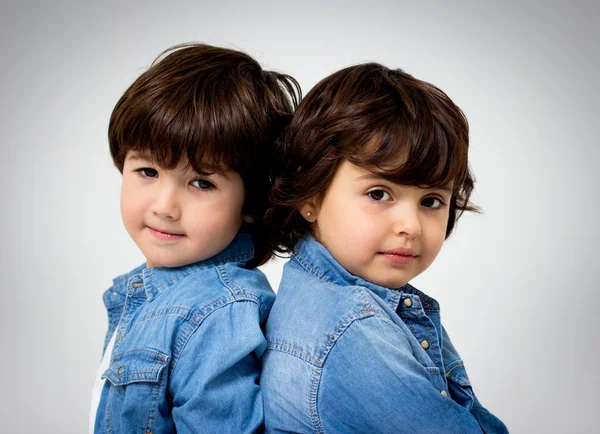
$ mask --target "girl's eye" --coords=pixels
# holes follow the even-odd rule
[[[424,198],[421,202],[421,205],[427,207],[427,208],[436,209],[441,208],[444,204],[439,198],[433,197],[426,197],[428,198]]]
[[[195,187],[201,190],[206,191],[212,190],[216,186],[214,184],[207,180],[202,179],[198,179],[194,181],[193,180],[192,185]]]
[[[391,195],[387,192],[385,190],[379,189],[375,189],[377,190],[372,190],[367,193],[367,194],[372,200],[377,201],[387,201],[391,199]]]
[[[154,169],[150,168],[141,168],[136,170],[140,177],[145,178],[153,178],[158,176],[158,172]]]

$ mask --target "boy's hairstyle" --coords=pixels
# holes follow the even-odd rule
[[[457,220],[463,212],[478,210],[468,201],[474,186],[474,179],[468,167],[468,122],[461,110],[437,87],[417,79],[399,69],[393,70],[376,63],[368,63],[345,68],[320,81],[306,96],[300,104],[287,130],[279,150],[279,172],[275,175],[271,195],[272,207],[267,211],[266,221],[272,232],[272,247],[281,252],[290,252],[300,237],[312,233],[310,224],[300,215],[298,208],[307,200],[316,195],[323,196],[340,164],[345,160],[371,171],[392,182],[405,185],[435,187],[448,186],[451,182],[453,192],[449,210],[446,238],[451,234]]]
[[[245,193],[244,214],[254,217],[254,223],[243,225],[242,230],[252,232],[255,243],[255,255],[248,267],[259,265],[269,260],[272,252],[267,246],[263,219],[268,203],[269,177],[275,145],[289,122],[301,96],[299,85],[293,77],[271,71],[265,71],[253,58],[239,51],[202,44],[185,44],[166,49],[152,64],[127,90],[115,106],[109,122],[109,141],[111,154],[116,167],[122,172],[127,151],[139,151],[162,168],[173,169],[186,160],[198,174],[221,173],[230,170],[237,172],[244,181]]]

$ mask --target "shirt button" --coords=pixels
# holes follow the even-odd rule
[[[134,288],[137,288],[143,285],[143,282],[134,282],[133,285]]]
[[[440,392],[442,396],[446,397],[448,396],[446,391],[445,390],[441,390]]]
[[[405,298],[403,302],[404,305],[408,308],[412,307],[413,303],[411,298]]]
[[[430,345],[428,341],[426,340],[422,340],[420,344],[424,350],[428,350],[430,347]]]
[[[123,374],[124,370],[124,366],[122,365],[117,368],[117,375],[121,376]]]

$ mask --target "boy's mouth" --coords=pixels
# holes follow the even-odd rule
[[[185,236],[181,233],[171,232],[149,226],[147,226],[148,229],[151,235],[155,238],[159,240],[173,240],[178,239]]]

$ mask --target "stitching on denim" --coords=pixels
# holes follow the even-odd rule
[[[237,298],[236,290],[235,290],[233,282],[231,282],[231,279],[226,269],[225,270],[222,264],[217,264],[219,265],[215,265],[215,267],[219,277],[219,279],[223,284],[229,291],[231,295],[235,298]]]
[[[124,275],[119,276],[113,280],[114,285],[110,287],[112,288],[116,285],[120,284],[127,280],[131,277],[128,273]]]
[[[150,432],[150,433],[154,432],[157,417],[159,400],[160,390],[160,381],[153,385],[151,392],[150,399],[150,403],[148,416],[153,420],[146,423],[147,428],[146,432]]]
[[[311,389],[310,405],[311,417],[314,426],[317,433],[325,433],[325,430],[323,426],[318,413],[317,402],[318,388],[320,388],[320,381],[324,366],[328,356],[341,336],[349,329],[351,325],[357,321],[379,316],[374,314],[377,313],[370,310],[364,310],[350,314],[336,329],[330,336],[328,342],[323,348],[321,358],[322,362],[322,366],[315,369]],[[361,314],[365,314],[366,312],[367,316],[361,316]]]
[[[195,269],[190,269],[183,271],[179,272],[170,279],[166,280],[166,281],[159,285],[154,285],[154,273],[150,271],[150,285],[158,291],[163,291],[163,288],[171,285],[190,276]],[[157,296],[155,295],[152,297],[154,298]]]
[[[114,370],[110,369],[110,372],[115,374],[115,376],[121,377],[125,379],[128,379],[131,377],[142,376],[142,375],[153,374],[153,375],[157,374],[154,370],[148,371],[137,371],[129,373],[126,375],[121,375],[117,374]],[[140,382],[152,382],[146,379],[144,379]],[[122,382],[127,383],[127,381],[125,380]],[[135,378],[131,378],[132,381]],[[135,382],[139,382],[141,381],[137,381]]]
[[[319,416],[317,406],[317,399],[318,389],[320,385],[320,375],[322,372],[322,368],[316,368],[314,371],[313,380],[311,384],[311,388],[309,400],[309,407],[311,418],[314,428],[317,433],[325,433],[325,431]]]
[[[161,307],[150,312],[146,312],[137,322],[140,323],[152,319],[156,317],[165,316],[178,316],[184,319],[188,320],[192,314],[193,316],[193,310],[186,306],[176,305],[170,305]],[[185,314],[181,312],[177,312],[180,310],[185,311]]]
[[[308,261],[302,256],[298,250],[294,249],[294,256],[292,256],[292,260],[296,260],[300,266],[306,270],[307,271],[311,272],[326,281],[331,283],[331,281],[324,275],[316,269],[312,267]]]
[[[191,337],[195,334],[207,317],[219,309],[231,304],[238,302],[246,302],[253,303],[258,305],[258,302],[250,297],[246,297],[241,299],[236,299],[222,298],[206,307],[191,318],[180,330],[175,339],[176,344],[174,349],[168,371],[169,376],[170,376],[182,355]]]
[[[221,266],[222,268],[226,274],[229,282],[237,289],[236,293],[236,297],[237,297],[241,296],[244,292],[244,291],[234,280],[230,275],[228,270],[227,269],[227,264],[222,264]]]
[[[328,341],[323,348],[320,358],[322,361],[323,366],[328,356],[337,341],[344,333],[350,326],[354,321],[362,320],[376,316],[373,311],[366,309],[361,311],[355,312],[351,314],[347,317],[340,323],[336,329],[329,337]]]
[[[418,309],[415,309],[415,312],[419,320],[419,322],[423,323],[427,329],[427,332],[429,336],[430,350],[431,348],[430,354],[434,355],[433,356],[433,361],[436,365],[437,367],[438,363],[438,362],[435,349],[435,344],[433,340],[433,336],[432,335],[430,326],[424,321]],[[432,321],[427,316],[427,320]],[[422,302],[420,299],[420,303],[422,304]],[[413,332],[414,334],[416,339],[416,336]]]
[[[314,361],[313,365],[318,367],[322,364],[322,360],[311,355],[295,347],[286,344],[280,343],[273,341],[267,341],[267,349],[280,352],[294,356],[299,358],[307,362]],[[300,356],[300,355],[305,357],[311,360],[306,360]]]
[[[151,415],[153,397],[154,393],[155,384],[153,384],[150,391],[149,401],[148,405],[146,421],[144,425],[145,426],[144,430],[147,432],[149,431],[149,427]]]
[[[391,307],[396,311],[397,308],[400,302],[401,296],[401,292],[396,290],[392,292],[392,305]]]
[[[217,266],[229,262],[246,262],[253,257],[253,248],[239,253],[233,254],[229,256],[221,258],[217,260],[213,259],[209,259],[200,263],[195,264],[191,265],[185,270],[179,273],[180,275],[187,276],[199,269],[205,268],[209,268],[213,266]]]
[[[198,265],[197,267],[206,267],[214,265],[222,264],[228,262],[241,262],[242,260],[247,261],[253,257],[253,249],[250,249],[227,257],[221,258],[218,260],[209,260],[206,262]]]
[[[406,316],[407,317],[401,316],[401,318],[406,325],[408,325],[409,329],[410,329],[413,336],[416,336],[416,332],[413,325],[414,321],[410,317]]]
[[[472,386],[470,381],[467,376],[465,379],[450,374],[457,368],[461,367],[465,368],[463,363],[460,363],[453,367],[446,373],[446,377],[450,379],[453,382],[459,385],[459,386],[470,387]],[[465,373],[466,375],[466,370]]]
[[[424,311],[427,312],[435,313],[439,313],[440,309],[439,308],[439,303],[432,298],[426,295],[426,294],[419,290],[415,287],[409,284],[407,284],[404,286],[408,289],[412,291],[413,295],[415,295],[419,296],[419,298],[425,297],[431,307],[432,306],[437,305],[437,308],[427,308],[423,307]]]
[[[113,390],[114,389],[110,388],[109,393],[107,397],[106,413],[104,422],[105,426],[105,429],[111,434],[113,433],[112,425],[111,412],[111,397]]]
[[[117,354],[111,357],[111,362],[117,362],[126,359],[139,359],[148,360],[152,362],[156,361],[161,362],[164,366],[164,364],[168,363],[169,357],[166,355],[157,351],[150,350],[144,349],[143,350],[137,349],[133,349],[135,350],[130,350],[123,353]],[[151,356],[146,354],[153,354]]]
[[[364,305],[366,311],[372,311],[372,306],[371,304],[365,295],[364,292],[361,287],[357,286],[353,286],[351,287],[355,292],[361,299]]]
[[[464,365],[465,364],[461,363],[453,367],[446,373],[446,377],[448,377],[454,369],[458,368],[459,367],[464,367]]]

